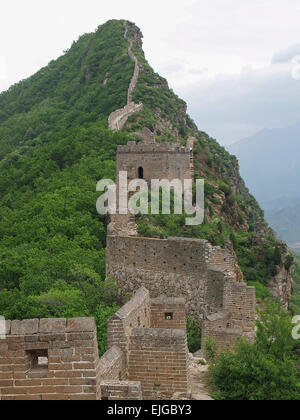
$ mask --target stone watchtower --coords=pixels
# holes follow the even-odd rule
[[[125,146],[119,146],[117,152],[117,175],[122,171],[127,171],[129,182],[134,179],[144,179],[149,182],[153,179],[166,179],[170,181],[174,179],[179,179],[183,182],[184,179],[191,179],[193,174],[192,167],[192,154],[189,146],[183,147],[176,143],[170,144],[166,142],[156,143],[154,136],[148,129],[144,128],[141,132],[136,134],[144,140],[138,143],[134,142],[130,142]]]
[[[152,179],[165,180],[171,181],[178,178],[183,184],[185,179],[193,179],[193,161],[192,144],[189,138],[186,148],[177,143],[170,144],[166,142],[159,143],[155,141],[155,136],[150,130],[144,127],[140,132],[134,134],[143,140],[137,144],[135,141],[128,142],[128,144],[123,146],[118,146],[117,153],[117,175],[116,179],[117,191],[117,208],[119,208],[119,173],[126,170],[128,183],[136,179],[143,179],[150,185]],[[137,236],[137,230],[134,214],[118,214],[111,215],[108,230],[108,234],[117,234],[123,236]]]

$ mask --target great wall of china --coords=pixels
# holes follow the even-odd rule
[[[21,321],[6,321],[6,338],[0,341],[0,400],[125,400],[191,398],[189,363],[185,326],[185,307],[183,299],[165,298],[151,299],[148,291],[142,287],[135,294],[133,298],[112,317],[108,324],[108,351],[99,360],[96,327],[94,318],[60,319],[36,319]]]
[[[187,312],[203,323],[203,342],[208,337],[214,337],[222,347],[232,347],[237,336],[243,336],[253,340],[253,315],[256,303],[255,288],[247,286],[243,281],[243,276],[237,262],[233,249],[214,247],[205,240],[185,238],[173,238],[163,239],[142,237],[137,233],[134,215],[112,215],[108,229],[106,256],[106,273],[116,281],[122,293],[132,293],[142,286],[149,290],[151,298],[155,298],[162,293],[170,297],[184,297]],[[138,178],[142,167],[143,179],[149,183],[155,172],[155,178],[171,180],[176,179],[192,179],[190,148],[166,143],[156,143],[151,135],[140,142],[129,142],[127,146],[119,146],[117,152],[117,174],[121,171],[128,171],[128,181]],[[117,175],[117,192],[119,190]]]
[[[129,86],[127,98],[127,104],[121,109],[114,111],[109,117],[108,124],[110,129],[115,130],[122,130],[124,127],[129,117],[134,113],[143,110],[143,103],[135,104],[132,100],[132,93],[136,86],[138,79],[140,70],[139,69],[139,65],[137,57],[133,54],[133,40],[128,37],[128,22],[124,22],[125,32],[124,37],[129,41],[128,53],[135,65],[134,69],[134,73]]]
[[[236,338],[242,335],[251,341],[254,336],[255,289],[245,284],[233,250],[214,247],[205,240],[182,238],[157,239],[145,238],[138,235],[134,216],[112,215],[108,230],[106,255],[107,263],[107,275],[113,277],[123,293],[133,293],[133,298],[109,320],[107,328],[108,351],[100,358],[98,354],[97,333],[94,319],[88,318],[66,319],[38,319],[19,321],[5,321],[6,335],[0,342],[0,400],[130,400],[153,399],[211,399],[206,395],[195,394],[193,390],[201,388],[196,372],[198,366],[188,353],[186,329],[186,313],[191,314],[203,324],[203,341],[208,337],[212,337],[224,348],[231,348]],[[193,158],[189,152],[194,140],[189,139],[185,148],[178,144],[156,143],[154,136],[147,128],[136,134],[143,140],[138,143],[131,142],[126,146],[119,146],[117,154],[117,172],[126,170],[131,180],[142,176],[149,183],[154,173],[156,179],[193,179]],[[139,64],[133,53],[133,41],[129,39],[128,53],[135,64],[134,74],[129,87],[127,105],[109,116],[109,127],[113,130],[121,130],[132,113],[143,108],[143,104],[132,103],[132,93],[139,77]],[[125,22],[125,38],[128,39],[128,28]]]

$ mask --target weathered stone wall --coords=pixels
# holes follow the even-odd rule
[[[188,353],[186,339],[186,325],[185,302],[183,298],[169,298],[162,296],[156,299],[151,299],[148,291],[142,286],[132,299],[111,318],[108,323],[108,346],[117,345],[121,348],[125,357],[125,368],[119,376],[119,380],[126,378],[131,381],[142,382],[143,398],[167,398],[178,392],[188,395],[187,361]],[[116,389],[122,395],[127,392],[126,384],[120,387],[116,384],[106,384],[105,393],[106,398],[112,398]],[[116,380],[116,374],[119,368],[115,368],[116,364],[116,357],[110,356],[111,361],[109,371],[113,372],[110,378]],[[121,356],[117,352],[117,358],[121,361]],[[107,370],[104,378],[107,379]]]
[[[164,240],[136,237],[108,236],[107,241],[106,255],[107,269],[107,274],[113,277],[124,293],[132,293],[143,285],[149,290],[152,298],[164,294],[170,297],[184,297],[188,311],[200,320],[203,318],[204,313],[211,313],[220,311],[223,307],[223,295],[225,274],[217,267],[210,267],[207,263],[208,253],[207,248],[209,243],[204,240],[181,238],[171,238]],[[226,256],[226,250],[222,250]]]
[[[225,311],[213,315],[209,315],[203,324],[202,339],[202,348],[205,349],[205,343],[208,338],[212,338],[217,342],[218,346],[218,351],[226,349],[231,349],[233,348],[237,338],[242,336],[242,330],[238,328],[231,328],[232,323],[231,314]]]
[[[128,35],[128,26],[127,22],[124,23],[125,27],[125,32],[124,37],[129,40],[129,42],[128,53],[131,59],[135,64],[134,73],[129,86],[127,98],[127,103],[129,104],[133,102],[132,99],[132,94],[137,84],[139,76],[140,71],[138,59],[137,58],[133,52],[134,41],[135,40],[137,35],[137,39],[138,43],[141,42],[141,33],[139,34],[135,33],[135,35],[134,39],[129,38]]]
[[[251,342],[253,341],[255,335],[254,324],[254,314],[256,302],[255,288],[247,286],[245,283],[237,283],[234,278],[228,278],[225,283],[224,294],[223,311],[213,314],[207,316],[203,324],[202,342],[204,347],[205,342],[208,337],[216,339],[221,348],[232,348],[237,337],[243,336]]]
[[[6,321],[7,329],[6,339],[0,341],[0,394],[2,400],[90,400],[100,399],[99,363],[95,321],[89,318],[79,319],[37,319],[21,321]],[[49,358],[44,360],[44,365],[38,363],[40,357]]]
[[[115,380],[120,381],[126,378],[127,375],[126,370],[125,359],[125,355],[120,348],[114,345],[104,354],[100,360],[99,373],[100,378],[101,382],[104,380]]]
[[[233,252],[213,246],[204,240],[181,238],[171,238],[164,240],[139,237],[107,236],[107,274],[114,278],[123,293],[133,292],[143,285],[149,290],[153,303],[160,294],[175,298],[182,295],[186,302],[186,310],[200,321],[204,321],[203,340],[210,336],[217,338],[220,345],[226,347],[233,344],[233,336],[237,337],[243,335],[251,341],[254,336],[254,314],[256,302],[255,288],[249,287],[244,283]],[[172,308],[167,309],[167,299],[165,305],[152,303],[158,310],[157,314],[152,310],[151,327],[166,328],[174,322],[173,328],[177,328],[176,320],[166,319],[164,314],[172,312]],[[222,325],[216,324],[215,319],[210,319],[210,315],[221,313]],[[227,317],[222,319],[225,312]],[[178,327],[184,329],[183,324]],[[182,314],[178,315],[182,320]]]
[[[143,105],[142,103],[136,104],[132,102],[120,109],[115,111],[114,112],[110,114],[108,121],[109,128],[112,130],[118,130],[118,131],[123,129],[129,117],[136,112],[143,110]]]
[[[102,400],[142,400],[142,391],[140,382],[126,381],[102,381],[101,384],[101,390]]]
[[[107,338],[108,348],[116,345],[123,351],[125,355],[128,355],[129,339],[132,328],[150,328],[151,324],[150,296],[148,291],[142,286],[135,294],[133,298],[116,313],[108,322]]]
[[[250,287],[243,283],[237,283],[233,281],[226,283],[224,290],[224,309],[228,311],[231,315],[232,319],[236,326],[240,325],[241,328],[248,323],[252,324],[253,318],[253,314],[256,303],[255,287]]]
[[[21,321],[5,321],[6,337],[0,340],[0,400],[59,400],[142,399],[142,389],[146,388],[149,396],[155,397],[157,391],[160,398],[173,396],[173,391],[187,395],[187,352],[185,325],[185,304],[183,299],[172,299],[161,297],[151,302],[148,290],[142,286],[130,301],[121,308],[108,322],[108,351],[99,359],[95,321],[91,318],[59,319],[37,319]],[[140,380],[134,381],[133,376],[147,370],[142,388]],[[159,376],[155,373],[163,362],[164,368],[160,369]],[[148,347],[143,358],[142,346]],[[154,357],[155,361],[150,370],[149,363]],[[147,387],[152,380],[152,392]],[[151,330],[153,318],[156,328]],[[183,328],[181,330],[173,330],[175,326]],[[168,318],[164,318],[167,310]],[[165,325],[168,330],[162,329]]]
[[[121,171],[127,171],[129,181],[139,178],[139,167],[143,168],[144,179],[150,183],[152,179],[166,179],[170,181],[174,179],[179,179],[183,181],[185,179],[191,179],[191,170],[190,153],[189,148],[171,145],[168,143],[159,143],[141,142],[136,144],[135,142],[130,142],[125,146],[118,146],[117,157],[117,175]]]
[[[184,298],[170,298],[166,296],[161,296],[155,299],[151,299],[151,328],[171,329],[175,329],[186,330],[186,313],[185,302]]]
[[[174,393],[180,393],[187,396],[189,392],[188,357],[187,340],[185,331],[181,330],[147,329],[133,329],[131,333],[129,352],[129,379],[135,381],[140,381],[142,385],[143,399],[168,399],[172,397]]]
[[[217,271],[226,272],[231,275],[235,277],[237,282],[243,282],[243,275],[241,270],[237,262],[236,255],[232,247],[228,247],[226,250],[220,247],[215,247],[208,243],[206,249],[206,256],[207,266],[211,269]]]

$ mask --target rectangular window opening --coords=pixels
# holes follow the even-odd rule
[[[165,320],[171,321],[172,319],[173,321],[173,313],[165,313]]]
[[[43,370],[48,370],[48,362],[49,364],[48,357],[48,350],[31,350],[26,352],[29,357],[30,367],[30,371]]]

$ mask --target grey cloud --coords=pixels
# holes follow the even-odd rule
[[[208,72],[209,70],[206,68],[192,68],[188,69],[188,72],[193,75],[202,75]]]
[[[287,126],[300,121],[299,111],[300,107],[300,80],[294,80],[286,67],[271,66],[267,69],[245,71],[242,75],[229,77],[221,76],[209,82],[207,80],[187,88],[180,88],[176,91],[189,103],[189,112],[201,130],[205,131],[223,144],[230,144],[265,128],[277,128]]]
[[[159,66],[159,72],[165,73],[169,75],[171,75],[175,73],[177,73],[184,70],[184,66],[176,61],[177,62],[171,62],[163,63],[163,64]]]
[[[280,52],[275,53],[272,59],[272,64],[285,63],[289,63],[295,56],[300,55],[300,43],[298,44],[291,45],[291,46],[284,50],[278,51]]]

